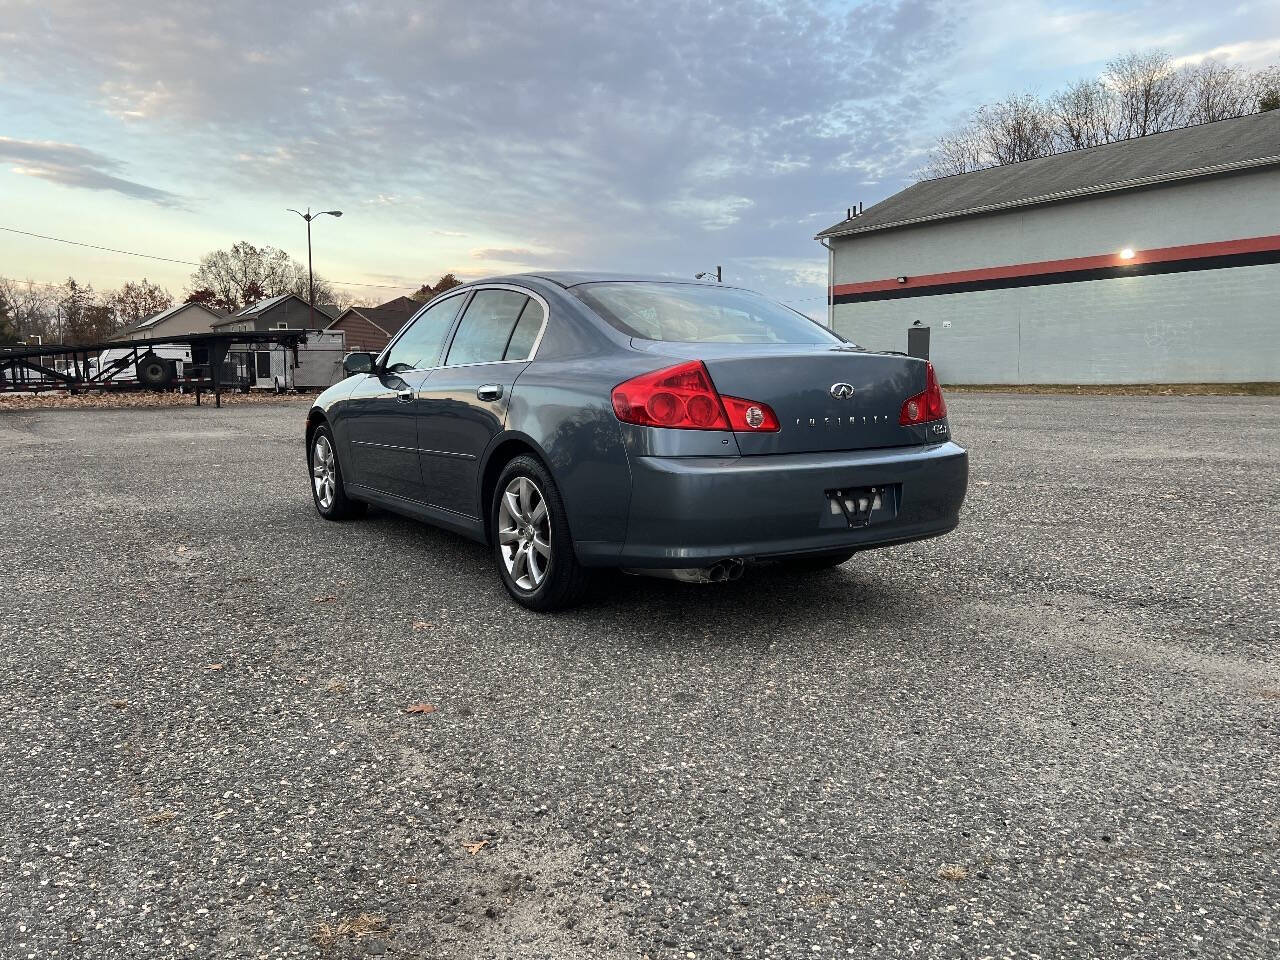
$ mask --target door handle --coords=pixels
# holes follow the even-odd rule
[[[414,391],[411,389],[404,389],[406,390],[397,391],[397,398],[398,402],[406,403],[411,402],[414,398]]]
[[[483,401],[495,401],[500,399],[503,394],[503,386],[500,384],[486,384],[477,388],[476,393],[477,398]]]

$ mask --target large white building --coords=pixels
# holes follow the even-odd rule
[[[909,326],[929,326],[930,355],[944,383],[1099,383],[1280,381],[1280,110],[1276,110],[916,184],[817,235],[830,249],[831,323],[840,333],[869,348],[906,351]]]

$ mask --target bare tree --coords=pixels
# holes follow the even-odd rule
[[[1192,124],[1210,122],[1243,115],[1253,111],[1255,96],[1247,77],[1242,70],[1211,59],[1207,59],[1185,71],[1188,122]]]
[[[998,102],[981,106],[976,113],[975,124],[984,156],[990,160],[989,165],[1000,165],[1047,156],[1053,152],[1054,142],[1049,111],[1032,93],[1012,95]]]
[[[930,178],[946,177],[978,170],[990,165],[985,161],[978,132],[974,125],[970,123],[940,137],[921,175]]]
[[[19,338],[38,336],[44,341],[51,342],[55,337],[55,313],[49,287],[29,281],[22,282],[5,279],[0,281],[0,296],[9,304],[11,320]]]
[[[1104,83],[1094,78],[1074,82],[1049,98],[1048,107],[1055,145],[1055,152],[1092,147],[1115,140],[1115,102],[1111,92]]]
[[[1280,109],[1280,65],[1275,65],[1257,73],[1250,78],[1250,85],[1252,100],[1252,109],[1261,112]]]
[[[1143,136],[1187,126],[1188,120],[1186,76],[1175,68],[1169,55],[1163,51],[1158,50],[1145,53],[1131,52],[1108,62],[1102,79],[1114,93],[1118,112],[1117,140]]]
[[[96,298],[91,284],[81,284],[69,277],[56,291],[61,330],[61,342],[71,345],[84,345],[105,340],[118,329],[119,325],[111,308]]]
[[[105,299],[106,304],[114,311],[117,322],[123,327],[132,326],[172,306],[174,301],[168,290],[143,278],[140,282],[128,281],[118,290],[108,294]]]
[[[0,288],[0,346],[18,343],[18,336],[17,327],[13,317],[13,309],[8,300],[4,289]]]
[[[1207,59],[1193,65],[1177,66],[1168,54],[1159,50],[1142,53],[1134,51],[1110,61],[1100,77],[1076,81],[1042,101],[1031,93],[1017,94],[977,108],[963,124],[939,137],[920,176],[942,177],[1184,127],[1194,123],[1211,122],[1280,107],[1280,65],[1253,72]]]
[[[203,302],[210,302],[230,312],[234,312],[261,299],[294,293],[306,299],[308,292],[308,276],[306,267],[292,259],[285,251],[269,246],[259,248],[246,241],[239,241],[227,250],[214,251],[204,256],[189,280],[190,297],[200,296]],[[316,303],[331,302],[335,295],[332,286],[317,276],[315,282]],[[206,299],[206,290],[213,298]]]

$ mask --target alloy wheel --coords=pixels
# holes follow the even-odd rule
[[[524,476],[516,476],[505,488],[499,508],[497,537],[501,554],[507,571],[515,585],[525,591],[535,591],[546,578],[551,558],[550,516],[543,494],[532,480]]]
[[[316,439],[313,447],[312,468],[313,482],[316,498],[322,510],[329,510],[334,503],[336,494],[336,476],[334,452],[327,436],[321,433]]]

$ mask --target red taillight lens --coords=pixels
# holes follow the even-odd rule
[[[945,418],[947,414],[946,405],[936,377],[936,373],[931,363],[926,362],[926,390],[907,399],[902,406],[900,416],[900,425],[915,425]]]
[[[736,432],[777,432],[780,428],[776,415],[768,405],[754,401],[735,397],[721,396],[732,428]]]
[[[641,425],[678,429],[731,430],[742,432],[770,432],[779,430],[777,418],[766,404],[738,398],[719,396],[704,365],[700,360],[686,363],[639,376],[618,385],[612,392],[612,403],[616,416],[622,421]]]

